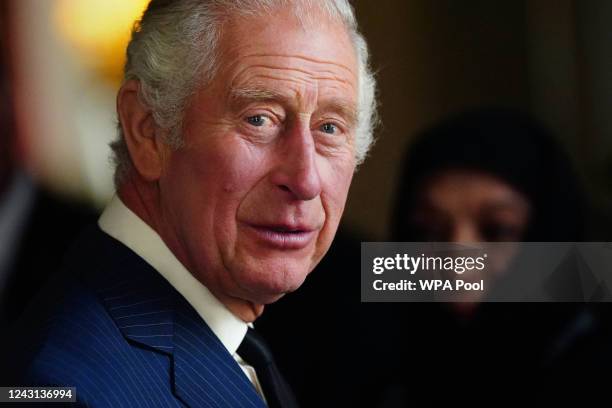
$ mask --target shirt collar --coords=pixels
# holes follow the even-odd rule
[[[116,195],[104,210],[98,222],[101,229],[106,233],[125,245],[138,255],[161,274],[187,301],[196,311],[231,354],[235,354],[246,333],[248,327],[246,323],[233,314],[198,280],[188,271],[174,255],[155,231],[124,204]]]

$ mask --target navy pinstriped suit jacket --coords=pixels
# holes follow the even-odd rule
[[[79,403],[83,406],[96,407],[234,407],[263,408],[265,404],[233,358],[195,311],[155,270],[129,249],[103,232],[96,226],[84,235],[68,257],[64,273],[47,292],[51,297],[35,305],[33,310],[45,312],[34,326],[31,316],[27,321],[35,330],[27,336],[27,344],[21,344],[27,352],[17,365],[24,370],[19,383],[26,385],[75,386]]]

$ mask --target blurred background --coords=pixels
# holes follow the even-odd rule
[[[513,108],[532,114],[549,128],[571,154],[595,209],[587,223],[597,237],[611,227],[608,214],[612,214],[612,117],[607,111],[612,104],[612,27],[612,2],[601,0],[503,0],[493,2],[482,0],[382,0],[375,2],[362,0],[353,2],[363,31],[372,50],[372,62],[379,80],[382,124],[377,133],[378,142],[355,178],[344,219],[344,228],[374,240],[386,240],[391,226],[391,214],[403,153],[415,134],[450,114],[473,108],[490,106]],[[125,47],[132,24],[145,7],[147,0],[2,0],[4,45],[10,61],[11,92],[15,115],[15,131],[19,141],[16,156],[25,168],[46,186],[59,193],[84,200],[100,208],[113,192],[108,144],[115,135],[114,97],[120,81]]]
[[[111,170],[108,144],[114,136],[116,127],[115,96],[120,83],[125,50],[133,22],[142,12],[148,2],[144,0],[91,0],[79,1],[69,0],[21,1],[3,0],[3,22],[9,26],[3,28],[10,59],[16,131],[19,139],[19,159],[25,168],[46,186],[62,194],[87,201],[99,208],[112,194]]]

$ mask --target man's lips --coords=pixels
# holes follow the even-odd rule
[[[257,224],[247,223],[249,231],[261,242],[269,246],[279,249],[291,249],[295,250],[304,248],[309,245],[316,235],[319,228],[315,228],[300,224]]]

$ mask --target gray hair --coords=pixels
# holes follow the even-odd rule
[[[150,109],[156,125],[167,131],[164,142],[177,149],[182,146],[182,127],[183,113],[190,97],[202,86],[210,82],[215,76],[219,58],[218,46],[223,22],[230,16],[247,16],[269,14],[281,7],[292,7],[295,15],[302,22],[316,18],[314,10],[332,19],[341,21],[345,26],[354,46],[358,61],[358,122],[356,132],[355,151],[357,165],[362,163],[373,142],[373,133],[377,122],[376,83],[369,66],[369,55],[366,41],[359,32],[353,9],[348,0],[152,0],[140,21],[135,24],[128,48],[123,81],[138,80],[140,84],[138,97],[142,103]],[[120,123],[117,138],[111,145],[114,154],[115,172],[115,184],[118,188],[133,166]]]

